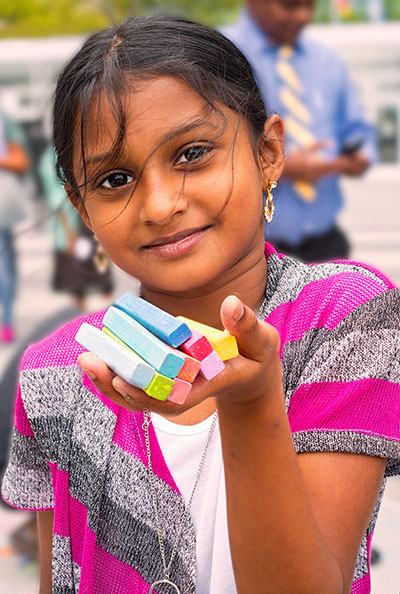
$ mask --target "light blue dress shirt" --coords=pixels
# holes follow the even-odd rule
[[[344,145],[357,141],[362,141],[361,149],[371,163],[376,160],[376,147],[375,130],[366,120],[355,89],[349,78],[344,64],[334,52],[302,33],[296,43],[291,60],[293,66],[302,83],[304,90],[303,102],[311,114],[312,121],[309,128],[317,141],[328,141],[328,145],[321,153],[328,158],[339,154]],[[274,193],[276,209],[273,221],[265,226],[265,234],[268,241],[280,240],[294,246],[299,244],[305,237],[322,235],[331,229],[343,204],[343,199],[338,176],[331,175],[320,179],[314,186],[317,194],[315,202],[305,202],[297,194],[289,180],[281,179],[278,187]],[[220,29],[245,54],[251,65],[265,102],[268,113],[275,112],[285,118],[285,109],[280,99],[279,93],[282,83],[277,73],[276,64],[279,47],[271,42],[266,35],[250,17],[247,11],[243,11],[238,21]]]

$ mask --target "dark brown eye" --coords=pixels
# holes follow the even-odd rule
[[[177,160],[177,164],[188,163],[198,160],[211,150],[211,148],[207,146],[201,145],[194,145],[185,150],[180,156]]]
[[[126,173],[121,172],[117,172],[109,175],[101,184],[102,187],[107,188],[120,188],[128,184],[133,181],[133,177]]]

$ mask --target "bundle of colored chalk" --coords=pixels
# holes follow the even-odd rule
[[[225,368],[224,361],[238,356],[238,349],[235,337],[227,331],[222,331],[180,316],[175,317],[138,297],[125,292],[105,313],[102,331],[84,322],[75,337],[80,345],[102,358],[109,367],[129,383],[144,390],[147,394],[157,399],[183,403],[190,391],[193,382],[198,373],[209,381]]]

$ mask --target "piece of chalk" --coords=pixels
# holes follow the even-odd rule
[[[184,380],[177,378],[175,378],[174,382],[174,386],[172,390],[168,396],[167,400],[180,404],[184,403],[191,389],[192,384]]]
[[[178,354],[184,357],[184,364],[182,368],[178,373],[177,378],[184,380],[187,382],[192,383],[198,374],[200,369],[200,361],[192,357],[186,353],[180,350],[177,350]]]
[[[173,380],[161,374],[156,371],[154,376],[149,385],[144,391],[150,396],[156,399],[164,401],[168,398],[174,388],[175,382],[177,380]]]
[[[225,364],[219,356],[214,350],[211,354],[201,361],[201,365],[199,374],[203,377],[208,380],[212,379],[225,368]]]
[[[189,319],[179,315],[178,318],[187,324],[192,331],[196,331],[205,336],[209,341],[213,348],[219,355],[223,361],[236,357],[239,353],[236,338],[226,330],[223,331],[201,323]]]
[[[158,371],[154,370],[154,375],[150,383],[147,387],[143,389],[148,395],[159,400],[166,400],[175,385],[175,381],[159,373]],[[113,339],[130,352],[135,354],[135,356],[140,357],[116,335],[107,328],[108,327],[103,326],[102,331]]]
[[[114,303],[114,306],[122,310],[146,328],[153,334],[171,346],[178,347],[191,336],[191,332],[186,323],[141,298],[126,292]]]
[[[116,373],[131,384],[142,389],[147,388],[155,375],[155,370],[149,364],[144,361],[134,353],[128,350],[119,344],[99,329],[83,322],[75,337],[75,338],[80,345],[97,355]]]
[[[199,361],[201,361],[213,352],[213,348],[210,343],[205,336],[196,331],[192,331],[192,336],[181,345],[180,348],[182,350],[186,353]]]
[[[184,364],[184,358],[155,336],[135,320],[119,308],[112,306],[106,311],[103,320],[103,324],[115,334],[149,364],[162,374],[170,378],[174,378],[179,372]]]

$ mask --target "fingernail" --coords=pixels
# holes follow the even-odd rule
[[[82,369],[87,376],[92,380],[94,380],[96,379],[96,375],[92,372],[87,370],[84,368],[82,368]]]
[[[239,300],[237,300],[237,303],[232,315],[232,318],[236,321],[238,321],[243,317],[244,313],[244,308],[243,303]]]
[[[225,301],[224,305],[226,310],[227,315],[234,321],[239,321],[242,317],[244,313],[244,307],[242,302],[237,297],[232,295],[228,297]]]
[[[115,378],[112,381],[112,385],[115,390],[122,396],[125,398],[128,396],[127,392],[123,389],[120,383],[119,379]]]
[[[229,295],[231,296],[226,297],[222,304],[222,312],[225,317],[230,318],[234,321],[240,320],[244,313],[244,307],[242,302],[234,295]]]

